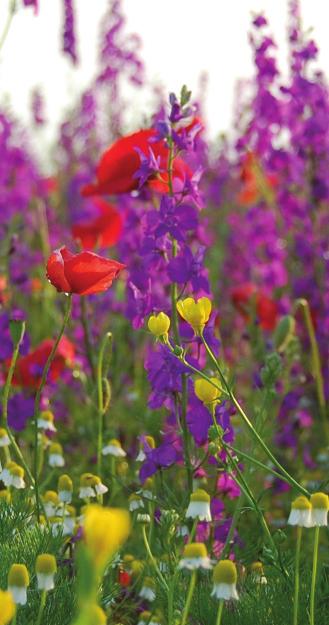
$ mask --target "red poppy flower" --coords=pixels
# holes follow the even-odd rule
[[[15,369],[13,379],[13,385],[36,388],[40,385],[42,374],[44,367],[53,347],[55,341],[51,339],[45,339],[41,344],[28,354],[18,359]],[[75,347],[66,337],[62,337],[57,349],[54,359],[49,369],[48,380],[54,382],[59,378],[66,365],[72,365],[75,354]]]
[[[131,583],[132,578],[130,574],[126,571],[122,570],[119,570],[118,579],[119,583],[121,587],[128,587]]]
[[[257,289],[257,287],[251,283],[247,283],[235,288],[231,291],[231,295],[233,303],[236,308],[248,322],[250,319],[250,307],[254,299],[255,311],[261,327],[266,330],[272,331],[276,325],[278,314],[278,310],[277,303],[261,291]]]
[[[64,247],[54,251],[49,258],[47,264],[47,278],[59,292],[73,293],[81,295],[88,295],[98,293],[107,290],[119,273],[126,266],[116,261],[102,257],[92,252],[86,251],[77,254],[73,254]]]
[[[122,217],[115,207],[100,198],[95,198],[94,203],[97,210],[95,217],[77,223],[72,226],[72,234],[75,239],[79,241],[84,249],[91,249],[98,245],[101,247],[107,247],[116,244],[120,237],[122,231],[123,221]]]
[[[96,184],[91,184],[87,185],[82,188],[82,195],[85,196],[126,193],[138,188],[138,179],[134,177],[140,166],[140,157],[135,148],[139,148],[147,157],[151,148],[155,156],[160,162],[160,168],[166,169],[169,151],[164,140],[159,140],[152,142],[149,141],[156,136],[156,130],[152,129],[145,129],[119,139],[105,151],[101,158],[96,171],[96,176],[97,180]],[[182,179],[189,169],[181,158],[175,158],[174,165],[173,177]],[[154,180],[153,188],[160,192],[168,192],[168,185],[159,181]],[[150,180],[147,185],[152,186],[152,180]]]
[[[242,189],[238,195],[237,199],[239,203],[244,206],[248,206],[257,202],[261,194],[265,195],[261,187],[264,186],[264,191],[266,191],[265,187],[267,187],[268,192],[272,193],[274,188],[278,185],[278,177],[274,174],[264,174],[261,169],[258,163],[257,158],[253,152],[248,152],[245,156],[240,177],[243,184]]]

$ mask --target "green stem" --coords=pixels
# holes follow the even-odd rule
[[[197,518],[195,518],[192,526],[190,534],[188,539],[187,544],[191,544],[193,542],[196,532],[197,526],[199,522],[199,519]]]
[[[14,616],[11,622],[11,625],[16,625],[17,621],[18,606],[17,605],[15,611]]]
[[[44,590],[41,595],[41,598],[39,610],[37,618],[36,625],[41,625],[42,619],[42,617],[44,610],[46,602],[47,591]]]
[[[190,458],[190,441],[189,430],[188,430],[186,417],[187,413],[187,379],[186,374],[182,374],[181,378],[182,380],[181,408],[181,420],[180,420],[182,431],[183,445],[185,464],[187,476],[188,490],[189,497],[191,495],[193,488],[193,469]]]
[[[104,417],[106,406],[104,403],[103,382],[103,364],[106,347],[112,343],[112,332],[107,332],[104,336],[101,343],[97,364],[97,386],[98,408],[98,424],[97,447],[97,474],[101,479],[102,475],[102,459],[103,437]]]
[[[144,544],[150,561],[152,564],[158,577],[167,593],[169,592],[169,588],[166,581],[163,576],[157,565],[156,561],[153,555],[147,538],[145,524],[142,524],[142,532]]]
[[[93,349],[92,345],[90,328],[88,320],[88,314],[87,309],[86,298],[81,296],[80,300],[81,314],[81,321],[83,329],[85,350],[87,358],[91,372],[92,378],[95,383],[96,380],[96,374],[93,355]]]
[[[16,0],[11,0],[10,3],[9,10],[7,18],[0,40],[0,50],[1,50],[5,42],[10,29],[11,24],[16,11]]]
[[[298,482],[288,473],[266,445],[262,438],[255,429],[251,422],[236,398],[232,391],[223,374],[216,358],[203,336],[202,335],[202,340],[207,352],[215,366],[219,374],[221,380],[233,404],[242,418],[244,422],[255,439],[272,462],[283,474],[291,485],[300,491],[302,488]]]
[[[312,577],[311,585],[310,606],[310,625],[315,625],[314,615],[315,605],[315,597],[316,581],[317,573],[318,557],[319,537],[319,533],[320,527],[316,525],[315,529],[314,542],[313,558]]]
[[[13,354],[12,357],[8,373],[4,387],[2,397],[2,415],[1,420],[4,427],[7,428],[8,426],[7,419],[8,421],[8,402],[11,385],[19,352],[20,347],[24,336],[25,330],[25,322],[23,322],[22,327],[21,335],[19,339],[14,346]]]
[[[308,301],[305,299],[298,299],[295,303],[295,309],[301,306],[303,313],[306,327],[308,334],[311,347],[312,368],[311,372],[315,380],[319,406],[320,408],[320,412],[323,422],[324,432],[327,440],[329,443],[329,432],[326,411],[326,402],[324,388],[324,382],[322,372],[320,355],[313,322]]]
[[[186,625],[187,620],[190,608],[196,583],[197,575],[197,571],[193,570],[191,578],[187,597],[186,602],[184,608],[181,624],[182,625]]]
[[[168,625],[172,625],[173,621],[174,603],[174,598],[175,590],[177,586],[177,579],[180,571],[177,567],[176,570],[174,574],[171,579],[170,584],[168,595]]]
[[[220,600],[218,608],[217,616],[216,621],[216,625],[221,625],[223,609],[224,605],[224,600]]]
[[[38,420],[40,412],[40,407],[42,392],[47,380],[48,373],[56,353],[57,349],[70,317],[72,306],[72,294],[67,295],[67,302],[62,324],[59,333],[44,367],[41,379],[41,381],[36,393],[34,407],[34,457],[33,468],[36,504],[36,511],[38,522],[40,521],[40,501],[38,479],[38,459],[39,453]]]
[[[17,343],[14,348],[13,354],[9,370],[3,391],[2,400],[2,418],[3,424],[6,429],[13,449],[17,457],[24,469],[30,481],[32,486],[34,486],[34,479],[30,470],[18,446],[14,437],[9,428],[8,423],[8,403],[11,384],[17,360],[19,353],[19,349],[24,336],[25,328],[25,323],[23,323],[22,328],[22,333],[20,339]]]
[[[302,527],[298,526],[297,529],[296,556],[295,554],[295,577],[294,592],[293,615],[293,625],[298,625],[298,613],[299,591],[299,578],[300,558],[300,554],[302,534]]]
[[[258,466],[279,479],[289,484],[291,482],[283,475],[269,467],[268,466],[245,452],[235,448],[230,445],[226,445],[230,450],[244,458],[255,465]],[[305,496],[309,497],[310,493],[305,488],[300,485],[298,490]]]

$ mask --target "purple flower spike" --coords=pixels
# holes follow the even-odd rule
[[[73,63],[76,64],[78,60],[76,49],[76,43],[75,30],[74,17],[73,0],[64,0],[64,18],[63,41],[63,52],[71,57]]]

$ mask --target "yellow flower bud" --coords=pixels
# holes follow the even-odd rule
[[[0,590],[0,625],[8,625],[13,618],[15,614],[16,608],[11,592],[5,591]]]
[[[190,297],[177,302],[177,309],[182,318],[192,327],[196,335],[200,336],[202,333],[204,328],[210,317],[212,306],[211,301],[206,297],[199,298],[197,301]]]
[[[218,388],[219,380],[213,377],[209,379],[213,382],[213,384],[202,378],[196,379],[194,385],[194,390],[197,397],[205,404],[209,405],[219,400],[221,392]],[[213,385],[216,384],[217,388]]]
[[[170,319],[165,313],[161,312],[156,315],[151,315],[148,321],[148,328],[151,333],[158,338],[163,337],[168,338],[168,333],[170,326]]]
[[[128,512],[122,509],[104,508],[96,504],[87,506],[84,515],[84,522],[83,527],[85,542],[97,569],[103,569],[111,557],[119,548],[128,537],[130,530],[130,520]]]

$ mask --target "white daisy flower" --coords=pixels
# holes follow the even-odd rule
[[[213,596],[219,600],[228,600],[233,599],[238,600],[239,598],[236,587],[237,577],[237,572],[235,564],[230,560],[222,560],[216,564],[213,573],[213,580],[214,584],[211,596]]]
[[[119,440],[115,439],[111,439],[106,446],[104,446],[102,450],[102,454],[105,456],[107,455],[111,455],[115,457],[124,457],[128,454],[124,451]]]
[[[310,501],[312,506],[311,513],[311,518],[312,526],[327,526],[328,521],[329,501],[328,495],[322,492],[318,492],[311,495]]]
[[[54,416],[52,412],[47,410],[48,411],[42,411],[37,421],[38,428],[47,431],[57,432],[55,425],[54,427]]]
[[[139,495],[135,494],[131,494],[129,498],[129,511],[132,512],[139,509],[144,508],[144,503],[142,499]]]
[[[14,601],[16,605],[25,605],[27,602],[27,588],[30,582],[28,570],[24,564],[13,564],[9,570],[8,579],[8,589],[12,594]]]
[[[0,447],[5,447],[10,445],[10,440],[7,432],[6,429],[2,428],[0,428]]]
[[[64,474],[59,477],[58,482],[58,492],[59,500],[63,503],[71,503],[72,499],[73,485],[73,483],[69,475],[65,474]]]
[[[195,570],[200,568],[207,569],[213,568],[211,562],[207,554],[206,546],[202,543],[191,543],[184,546],[183,556],[179,563],[178,568],[182,569]]]
[[[53,555],[49,554],[41,554],[37,557],[36,564],[36,569],[38,589],[44,591],[49,591],[55,587],[55,583],[54,579],[57,569],[56,559]]]
[[[293,501],[291,507],[291,511],[287,523],[293,526],[305,527],[306,528],[312,527],[312,506],[309,500],[304,496],[299,496]]]
[[[190,501],[188,508],[186,512],[186,518],[198,519],[201,521],[205,521],[210,522],[212,519],[210,508],[210,497],[208,493],[202,489],[198,489],[193,493],[191,494]]]
[[[153,579],[149,577],[145,577],[143,581],[143,584],[139,594],[140,597],[146,599],[153,602],[156,597],[155,588],[155,584]]]
[[[65,461],[63,455],[63,451],[62,446],[58,443],[52,443],[49,448],[49,455],[48,460],[49,466],[54,467],[62,467],[65,465]]]

